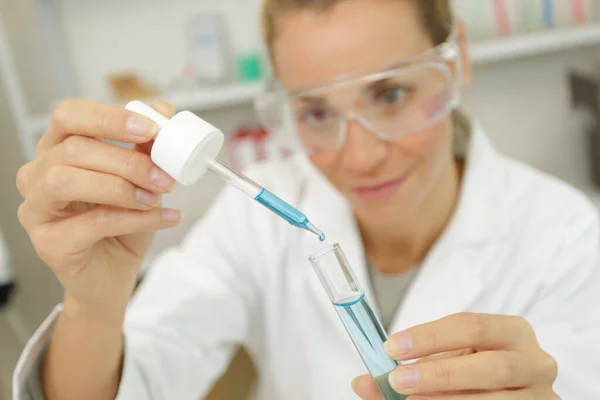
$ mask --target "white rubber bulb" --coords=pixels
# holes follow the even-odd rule
[[[197,182],[207,172],[207,162],[215,159],[221,150],[224,143],[224,135],[220,130],[189,111],[182,111],[170,119],[164,116],[143,102],[136,100],[127,104],[126,109],[142,115],[154,121],[160,128],[151,151],[151,157],[153,162],[184,186],[188,186]]]

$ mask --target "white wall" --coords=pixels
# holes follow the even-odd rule
[[[163,86],[169,84],[178,73],[182,71],[185,61],[185,28],[188,19],[196,13],[218,13],[226,16],[226,23],[230,33],[229,38],[232,48],[237,52],[260,50],[261,42],[257,21],[260,0],[143,0],[104,0],[100,3],[90,0],[60,0],[68,45],[77,73],[78,83],[85,95],[102,98],[108,95],[103,78],[111,73],[131,69]]]
[[[58,86],[53,78],[55,72],[50,62],[48,50],[43,45],[40,39],[43,35],[43,31],[38,19],[34,0],[12,0],[10,1],[0,1],[0,13],[2,17],[8,34],[13,56],[17,64],[23,88],[32,109],[37,110],[45,107],[58,92]]]
[[[484,125],[498,148],[513,156],[583,188],[590,186],[589,159],[585,134],[580,130],[574,129],[567,73],[573,68],[600,72],[600,47],[592,47],[495,64],[475,69],[473,85],[465,99],[465,104]]]

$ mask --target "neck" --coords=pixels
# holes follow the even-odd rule
[[[403,272],[422,261],[447,226],[453,214],[458,201],[462,168],[462,163],[452,160],[444,170],[430,192],[417,208],[406,218],[399,222],[384,226],[365,223],[358,221],[366,252],[369,257],[382,272],[393,273]]]

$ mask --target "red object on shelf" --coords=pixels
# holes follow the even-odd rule
[[[573,3],[573,9],[575,21],[579,24],[584,24],[586,21],[585,9],[583,0],[573,0],[572,5]]]
[[[506,7],[506,3],[505,0],[494,0],[494,4],[497,21],[500,34],[504,36],[508,36],[511,32],[511,28]]]
[[[267,160],[279,159],[284,157],[286,153],[275,145],[269,132],[261,126],[242,126],[233,133],[229,142],[229,151],[232,164],[235,169],[241,170],[251,164]]]

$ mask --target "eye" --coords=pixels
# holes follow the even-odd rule
[[[323,107],[312,107],[305,110],[300,113],[300,119],[305,123],[312,126],[319,125],[323,125],[329,123],[335,117],[335,113],[331,110],[327,108]]]
[[[407,95],[407,91],[405,88],[397,86],[399,87],[393,87],[383,88],[379,90],[374,93],[374,98],[375,102],[380,103],[387,105],[394,105],[398,104],[403,103]]]

